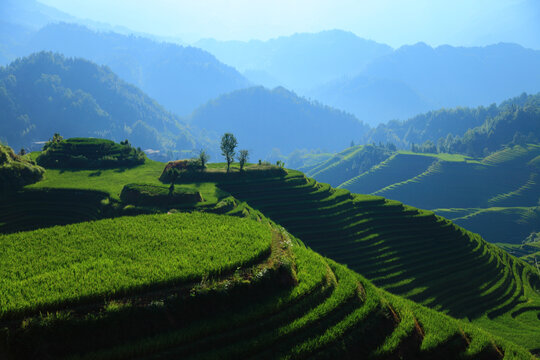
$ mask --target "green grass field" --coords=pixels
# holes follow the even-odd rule
[[[109,214],[110,219],[60,226],[0,236],[0,255],[8,266],[1,268],[0,357],[17,358],[128,359],[135,358],[184,358],[209,359],[266,358],[477,359],[533,359],[529,351],[539,353],[540,278],[533,267],[434,214],[376,196],[352,194],[305,177],[302,173],[290,170],[286,176],[259,168],[244,176],[236,170],[229,176],[223,173],[223,164],[211,164],[209,173],[198,175],[205,183],[189,181],[176,186],[186,189],[198,189],[209,205],[182,209],[191,213],[115,217],[123,212]],[[47,179],[26,188],[14,203],[23,211],[40,208],[42,212],[63,212],[63,216],[91,213],[94,206],[98,215],[113,205],[122,209],[119,194],[125,184],[157,185],[164,164],[151,162],[126,170],[102,170],[97,176],[90,171],[47,171]],[[88,195],[95,202],[76,202],[74,190]],[[205,214],[194,210],[217,212],[235,216]],[[166,208],[152,211],[167,212]]]
[[[473,159],[453,154],[419,154],[400,151],[385,161],[362,174],[339,184],[338,188],[344,188],[354,192],[378,195],[397,200],[416,207],[433,210],[470,230],[480,233],[486,240],[495,243],[517,244],[523,241],[530,232],[540,230],[540,219],[535,212],[540,194],[538,179],[540,172],[540,146],[535,145],[509,147],[490,155],[483,159]]]
[[[335,189],[306,178],[300,172],[290,171],[286,178],[267,179],[259,181],[221,183],[221,187],[260,211],[266,216],[286,227],[290,232],[316,251],[348,266],[366,277],[382,288],[458,318],[468,319],[474,323],[479,323],[487,330],[535,350],[540,344],[537,336],[540,325],[538,310],[540,305],[539,278],[534,268],[487,243],[479,237],[430,212],[423,211],[375,196],[352,194],[342,189]]]
[[[46,259],[37,259],[47,266],[32,266],[32,279],[49,276],[54,257],[63,264],[67,254],[72,268],[76,263],[74,255],[85,248],[80,242],[102,245],[100,239],[82,239],[78,231],[93,224],[128,225],[139,223],[142,229],[152,220],[159,227],[172,228],[183,222],[186,230],[200,239],[183,236],[176,239],[179,249],[155,247],[155,242],[142,235],[129,240],[138,242],[135,251],[131,245],[113,256],[112,246],[93,255],[107,254],[95,271],[85,272],[84,281],[95,286],[88,290],[92,295],[103,294],[103,279],[114,278],[125,280],[120,274],[128,268],[136,269],[137,276],[126,283],[133,291],[92,303],[93,297],[50,302],[47,296],[55,292],[47,282],[36,283],[35,294],[27,293],[13,299],[10,315],[29,299],[36,297],[45,301],[25,308],[25,317],[2,323],[0,355],[18,358],[44,357],[84,359],[175,358],[211,359],[264,358],[298,359],[303,358],[345,358],[350,356],[374,359],[402,358],[437,359],[532,359],[532,355],[522,348],[465,322],[456,320],[376,288],[367,280],[344,266],[326,259],[306,248],[281,229],[265,223],[195,213],[170,216],[165,215],[125,218],[47,229],[56,242],[61,241],[63,246],[50,246]],[[196,283],[163,287],[158,291],[137,285],[172,279],[179,281],[198,278],[216,269],[216,262],[207,260],[212,256],[227,268],[233,266],[234,272],[218,271]],[[30,259],[10,262],[8,282],[16,285],[14,277],[27,278]],[[55,273],[57,280],[64,279],[64,287],[74,290],[81,284],[71,281],[71,269],[60,267]],[[223,238],[228,235],[229,241],[216,240],[206,225],[202,228],[188,224],[201,224],[216,220],[220,225],[212,228]],[[170,267],[178,260],[176,256],[189,260],[184,268]],[[24,240],[36,242],[33,232],[16,234]],[[10,258],[17,259],[24,251],[11,251]],[[35,246],[23,241],[20,246],[33,250]],[[108,260],[124,266],[103,266]],[[97,233],[118,233],[118,229],[104,230]],[[2,244],[16,235],[0,237]],[[260,241],[253,241],[252,236],[261,233]],[[260,250],[270,252],[261,258]],[[164,271],[156,275],[156,268]]]
[[[2,265],[0,272],[0,320],[14,312],[25,312],[89,298],[92,299],[125,293],[137,288],[157,286],[164,283],[194,281],[199,280],[205,275],[221,274],[265,255],[270,249],[271,235],[268,226],[238,218],[227,218],[217,215],[197,213],[190,215],[184,214],[148,215],[102,220],[0,236],[0,261]]]
[[[383,161],[390,156],[391,152],[387,149],[370,145],[358,145],[346,149],[306,172],[307,175],[315,178],[322,182],[333,184],[339,184],[355,176],[364,172],[373,166]]]

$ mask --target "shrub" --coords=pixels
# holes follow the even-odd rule
[[[176,187],[171,195],[169,188],[166,186],[143,184],[130,184],[125,185],[120,195],[120,198],[124,203],[129,204],[147,206],[166,206],[180,204],[185,204],[203,201],[201,194],[197,191],[180,187]]]
[[[20,156],[16,155],[11,148],[0,144],[0,194],[6,194],[23,187],[24,186],[41,180],[45,171],[42,167],[36,165]]]
[[[72,138],[66,140],[50,141],[43,152],[38,156],[37,160],[38,164],[45,167],[54,168],[94,169],[101,168],[130,167],[145,163],[146,157],[142,150],[133,148],[126,139],[119,144],[109,140],[90,138]]]

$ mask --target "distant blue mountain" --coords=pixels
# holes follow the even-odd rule
[[[337,108],[342,109],[356,115],[361,120],[373,126],[390,119],[407,118],[424,111],[434,106],[427,99],[414,90],[405,82],[391,78],[366,76],[361,75],[350,78],[337,80],[324,85],[307,93],[310,97]]]
[[[359,118],[373,125],[393,119],[405,119],[417,113],[434,109],[467,106],[489,105],[526,92],[533,93],[540,91],[540,51],[527,49],[515,44],[502,43],[484,47],[461,47],[441,46],[436,48],[420,43],[412,46],[403,46],[392,53],[374,60],[356,77],[338,80],[310,92],[309,95],[327,104],[352,112]]]
[[[248,86],[249,82],[233,68],[220,63],[214,56],[200,49],[167,43],[160,43],[146,38],[122,35],[110,32],[95,32],[84,27],[72,24],[61,23],[48,25],[32,36],[26,47],[28,53],[45,50],[58,52],[67,56],[82,57],[97,63],[109,66],[121,78],[137,86],[170,110],[178,114],[188,114],[198,106],[213,98],[225,93]]]
[[[219,42],[213,39],[206,39],[198,41],[194,45],[202,48],[212,53],[221,61],[238,69],[246,74],[253,82],[266,86],[280,85],[300,92],[347,75],[354,75],[363,70],[365,66],[375,59],[392,52],[392,48],[386,45],[360,38],[352,33],[339,30],[333,30],[316,33],[302,33],[273,39],[266,41],[253,40],[248,42],[234,41]],[[265,78],[273,79],[270,83],[265,82]],[[250,78],[250,73],[257,76]]]

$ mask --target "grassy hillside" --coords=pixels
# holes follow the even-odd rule
[[[382,288],[459,318],[465,318],[495,333],[535,350],[539,347],[537,334],[539,329],[538,308],[540,301],[538,289],[540,279],[534,268],[487,243],[478,236],[462,229],[430,212],[422,211],[380,197],[365,195],[354,195],[343,189],[334,189],[324,184],[319,184],[297,172],[289,171],[288,177],[245,182],[224,183],[220,186],[287,228],[291,233],[313,249],[341,263],[362,274]]]
[[[536,231],[540,228],[540,208],[536,207],[491,207],[487,208],[445,209],[434,209],[433,211],[442,216],[462,226],[470,231],[482,234],[484,238],[494,242],[503,242],[509,244],[520,244],[532,233]]]
[[[248,358],[347,358],[351,356],[376,359],[410,358],[471,359],[532,359],[532,355],[522,348],[467,323],[453,319],[378,289],[360,275],[307,249],[282,229],[251,220],[205,214],[178,214],[120,218],[1,236],[2,256],[10,266],[3,269],[2,286],[2,314],[0,318],[0,356],[9,358],[66,357],[87,359],[168,358],[223,359]],[[23,291],[21,287],[33,281],[32,292]],[[84,274],[84,287],[79,292],[80,283],[78,274]],[[59,282],[70,291],[59,291]]]
[[[172,281],[180,282],[199,281],[204,277],[231,271],[237,267],[250,263],[268,253],[271,241],[271,229],[256,222],[208,214],[195,213],[191,215],[184,214],[148,215],[110,219],[18,233],[3,236],[0,242],[2,263],[0,287],[4,293],[0,307],[0,319],[41,309],[60,307],[68,303],[83,302],[87,299],[109,297],[135,289],[162,285]],[[201,242],[200,238],[213,239]]]
[[[473,231],[478,232],[490,242],[505,243],[521,242],[529,233],[540,229],[540,223],[536,208],[540,197],[540,189],[537,183],[540,172],[540,146],[531,144],[524,146],[511,146],[481,159],[474,159],[460,155],[411,153],[400,151],[383,162],[362,174],[344,182],[338,186],[354,192],[379,195],[422,208],[435,210],[440,214]]]
[[[18,358],[55,357],[98,358],[184,358],[329,358],[355,356],[378,359],[532,358],[524,348],[538,353],[538,318],[540,278],[534,268],[443,219],[426,212],[375,196],[357,195],[319,183],[291,169],[287,174],[261,169],[225,174],[224,164],[211,164],[210,171],[194,175],[176,187],[199,191],[205,201],[184,209],[232,214],[245,219],[207,214],[177,214],[169,207],[144,210],[163,214],[116,217],[137,209],[121,202],[119,195],[126,184],[135,183],[142,187],[165,187],[157,181],[165,164],[149,161],[143,165],[123,170],[48,170],[46,179],[14,195],[20,198],[4,211],[24,210],[12,217],[19,220],[33,213],[61,214],[74,222],[89,220],[79,217],[82,205],[108,219],[0,236],[7,267],[3,269],[0,328],[0,354]],[[303,244],[349,266],[350,270],[309,250]],[[79,200],[84,193],[94,201]],[[399,296],[414,300],[433,309],[424,307]],[[78,291],[81,281],[88,286]],[[457,321],[440,312],[462,319]],[[35,284],[28,291],[25,284]]]
[[[309,176],[317,178],[319,181],[329,183],[341,183],[357,175],[361,174],[383,161],[390,156],[391,150],[381,146],[367,145],[356,145],[348,148],[332,157],[326,161],[322,162],[317,166],[310,169],[305,173]]]

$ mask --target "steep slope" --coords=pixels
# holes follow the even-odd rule
[[[400,203],[373,196],[352,194],[345,190],[336,190],[325,184],[319,184],[300,173],[289,170],[289,175],[284,178],[265,179],[257,182],[251,181],[222,183],[220,186],[280,224],[310,247],[324,255],[347,265],[362,274],[382,288],[458,318],[464,318],[494,333],[523,345],[530,349],[539,349],[538,332],[540,328],[538,313],[540,302],[539,284],[540,278],[533,267],[486,242],[477,235],[473,234],[430,212],[418,210]]]
[[[208,51],[225,63],[233,66],[243,72],[255,83],[269,87],[282,86],[299,91],[305,90],[313,87],[344,76],[357,74],[371,61],[392,51],[391,47],[358,37],[352,33],[339,30],[332,30],[316,33],[299,33],[289,36],[285,36],[265,41],[252,40],[248,42],[234,41],[217,41],[213,39],[204,39],[193,44]]]
[[[217,139],[225,132],[232,132],[237,138],[241,148],[247,148],[251,154],[251,160],[264,159],[271,155],[272,151],[279,151],[283,154],[287,154],[296,149],[318,149],[330,151],[336,151],[352,140],[359,139],[364,134],[368,127],[353,116],[326,106],[306,100],[283,88],[277,88],[270,90],[260,87],[256,87],[236,91],[213,100],[196,110],[188,119],[190,124],[199,128],[206,129],[209,135]]]
[[[219,62],[210,54],[200,49],[153,41],[147,38],[123,35],[111,32],[95,32],[79,25],[62,23],[47,25],[31,37],[26,46],[26,54],[43,50],[59,52],[67,56],[82,57],[102,65],[107,65],[124,80],[137,86],[168,109],[178,114],[187,115],[198,106],[213,98],[225,93],[248,86],[248,81],[234,69]]]
[[[165,110],[153,100],[137,88],[122,81],[106,67],[100,67],[86,60],[66,58],[57,54],[42,52],[16,61],[6,67],[0,68],[0,139],[15,148],[35,148],[34,143],[48,140],[53,134],[59,132],[66,137],[89,136],[111,138],[118,141],[128,138],[137,147],[165,150],[182,149],[193,149],[197,142],[185,125],[181,124],[178,118]]]
[[[540,193],[535,181],[539,170],[537,166],[530,163],[534,159],[540,155],[540,146],[530,145],[526,147],[518,146],[501,151],[487,157],[480,161],[469,160],[457,161],[447,161],[436,156],[437,161],[424,171],[401,182],[395,182],[388,186],[381,186],[371,193],[399,200],[417,207],[430,209],[439,208],[505,206],[533,206],[537,204]],[[354,191],[364,192],[357,181],[358,187],[354,186]],[[367,178],[374,176],[380,178],[381,174],[365,174]]]

